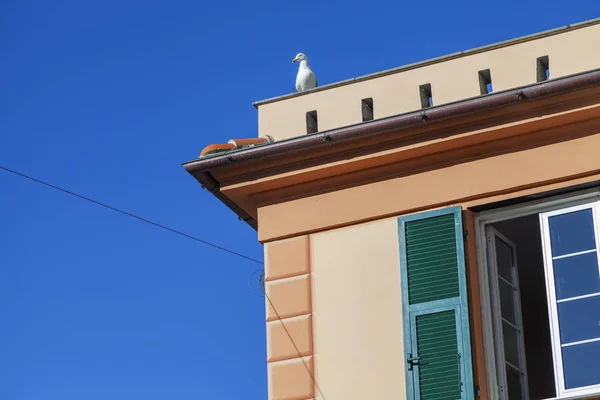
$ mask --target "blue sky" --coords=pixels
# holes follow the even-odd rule
[[[322,2],[254,1],[28,1],[4,0],[0,2],[0,164],[262,260],[262,249],[255,232],[201,188],[181,167],[181,163],[195,158],[205,144],[256,135],[257,119],[251,102],[293,91],[297,65],[290,62],[297,52],[306,53],[321,85],[429,58],[598,17],[598,0],[544,1],[460,2],[336,1]],[[266,399],[266,374],[264,300],[249,292],[247,279],[260,266],[149,225],[0,171],[0,400]]]

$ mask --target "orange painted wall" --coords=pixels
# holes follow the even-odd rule
[[[276,240],[265,244],[266,274],[266,291],[278,312],[267,302],[267,333],[269,400],[342,398],[347,400],[371,398],[384,399],[406,399],[399,253],[398,246],[397,220],[395,216],[363,223],[325,230],[288,239]],[[488,399],[482,332],[475,242],[468,239],[465,248],[467,261],[474,378],[481,388],[480,399]],[[473,213],[465,211],[463,220],[470,237],[474,239]],[[582,178],[578,177],[561,183],[565,185],[582,183]],[[574,164],[583,165],[592,161],[588,159]],[[472,203],[466,202],[461,204],[465,210]],[[524,177],[532,174],[532,170],[523,172]],[[293,337],[296,347],[290,341],[288,333]],[[516,187],[514,193],[521,193],[521,188]],[[488,203],[497,197],[488,196]],[[584,179],[598,177],[597,173]]]
[[[265,246],[266,266],[266,291],[277,312],[273,308],[267,299],[267,343],[269,400],[342,398],[346,400],[379,399],[406,399],[400,271],[397,219],[395,217],[269,243]],[[472,323],[475,334],[472,341],[475,383],[485,376],[481,335],[481,319],[473,313]],[[478,286],[468,288],[471,313],[479,308]],[[477,266],[471,259],[468,263],[470,282],[477,282]],[[487,389],[484,380],[481,385],[481,399],[487,400]],[[287,333],[291,335],[296,345],[294,346]]]
[[[600,158],[597,153],[600,148],[600,126],[595,134],[566,141],[466,162],[416,174],[410,175],[262,207],[258,209],[259,225],[259,240],[268,241],[275,238],[319,231],[385,217],[445,206],[467,203],[471,205],[487,203],[499,196],[506,199],[520,195],[520,191],[539,192],[545,186],[560,187],[570,186],[575,181],[594,181],[600,173]]]
[[[270,400],[309,399],[314,397],[313,368],[313,358],[312,305],[311,287],[309,238],[304,236],[270,243],[265,246],[265,281],[267,328],[268,394]]]

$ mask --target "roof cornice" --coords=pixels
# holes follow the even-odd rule
[[[394,116],[298,137],[239,150],[232,151],[183,163],[184,168],[206,188],[256,230],[257,222],[230,199],[220,192],[220,184],[210,172],[215,169],[233,165],[242,165],[253,160],[283,155],[289,156],[295,153],[324,146],[333,146],[353,140],[370,137],[435,122],[446,121],[468,115],[559,95],[600,85],[600,69],[590,71],[504,91],[476,97]]]

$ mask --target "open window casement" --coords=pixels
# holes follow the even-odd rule
[[[518,275],[517,254],[517,247],[505,236],[492,226],[487,226],[486,231],[486,242],[489,270],[488,277],[490,289],[490,300],[493,328],[496,333],[494,340],[496,344],[496,369],[498,378],[498,398],[503,400],[516,399],[529,399],[523,326],[520,301],[521,297]]]
[[[407,399],[466,400],[473,399],[474,393],[469,322],[462,214],[460,207],[452,207],[398,218],[404,337],[406,364]]]
[[[490,400],[534,400],[600,398],[600,283],[600,203],[597,190],[592,190],[484,211],[476,216],[477,246],[468,242],[468,253],[476,253],[479,290],[473,290],[476,285],[471,279],[469,289],[479,297],[473,300],[480,305],[481,314],[471,313],[483,320],[472,324],[475,351],[474,364],[479,371],[480,353],[484,355],[483,362]],[[484,345],[479,344],[479,326]],[[478,373],[477,377],[481,383],[484,377]],[[467,272],[474,273],[471,267]]]
[[[600,252],[600,202],[595,202],[560,209],[540,214],[540,221],[543,244],[544,263],[546,276],[548,307],[551,324],[551,336],[556,384],[557,397],[596,394],[600,393],[600,268],[599,264]]]

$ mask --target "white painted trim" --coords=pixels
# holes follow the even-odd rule
[[[542,213],[547,217],[557,216],[584,210],[587,209],[593,209],[595,204],[598,200],[594,201],[590,201],[579,204],[568,205],[566,204],[561,207],[562,208],[546,211]]]
[[[573,205],[575,204],[592,203],[600,199],[600,192],[598,188],[594,188],[573,193],[570,193],[550,198],[542,199],[520,204],[513,205],[485,211],[478,213],[475,219],[476,223],[485,222],[485,224],[489,224],[509,219],[513,219],[534,214],[560,209],[566,204]]]
[[[599,275],[600,277],[600,202],[595,203],[594,212],[594,220],[596,243],[597,257],[598,263]]]
[[[489,395],[489,400],[499,400],[494,350],[495,346],[491,318],[491,311],[487,256],[486,225],[502,221],[559,209],[566,205],[593,203],[600,199],[600,192],[598,187],[580,191],[500,208],[484,211],[476,214],[474,222],[475,228],[478,270],[482,320],[486,373]],[[544,400],[562,400],[587,397],[600,393],[600,386],[594,386],[594,390],[588,393],[582,392],[575,394],[565,391],[563,396]],[[544,233],[542,229],[541,235],[544,261],[546,259],[544,241]],[[600,260],[600,238],[597,234],[597,244]],[[555,381],[555,390],[558,395],[558,387]],[[548,291],[548,282],[546,282],[546,294]],[[554,334],[551,328],[551,342]],[[600,205],[596,208],[600,211]],[[553,359],[555,358],[553,350]]]
[[[486,242],[488,247],[487,258],[488,266],[492,265],[494,268],[487,268],[489,280],[490,294],[490,309],[491,333],[494,339],[495,366],[497,391],[499,400],[507,400],[506,375],[505,367],[504,346],[501,323],[497,310],[499,308],[498,301],[498,289],[495,283],[498,279],[496,261],[496,249],[493,240],[493,235],[496,231],[489,232],[494,228],[489,225],[486,229]]]
[[[488,386],[488,396],[490,400],[497,400],[499,396],[497,381],[494,350],[495,351],[491,318],[491,310],[487,261],[487,243],[484,223],[478,221],[479,216],[475,216],[475,227],[478,271],[480,294],[482,321],[482,330],[483,334],[487,384]]]
[[[567,298],[563,299],[557,300],[557,303],[567,302],[571,301],[576,300],[587,298],[600,296],[600,291],[599,293],[595,293],[584,295]],[[595,252],[598,250],[594,250]]]
[[[513,277],[514,281],[512,285],[515,290],[513,293],[513,297],[515,308],[516,323],[515,329],[517,329],[519,336],[519,347],[520,371],[523,375],[522,388],[524,397],[523,400],[529,400],[529,389],[527,368],[525,347],[524,338],[524,332],[522,314],[521,295],[518,272],[519,270],[519,266],[517,257],[518,251],[516,245],[503,235],[501,233],[499,237],[513,248],[513,264],[514,262]]]
[[[564,207],[561,209],[540,213],[540,225],[543,241],[544,264],[546,280],[548,305],[550,317],[551,338],[555,373],[555,377],[557,388],[557,397],[563,397],[568,393],[581,394],[600,393],[600,384],[591,386],[584,388],[566,389],[565,385],[563,361],[562,358],[562,345],[560,341],[560,333],[558,317],[558,302],[556,298],[555,282],[554,277],[554,259],[552,255],[549,228],[549,218],[553,216],[565,214],[583,210],[590,209],[592,213],[596,246],[595,251],[600,262],[600,228],[598,218],[600,202],[597,201],[592,203],[575,205],[570,207]]]
[[[554,277],[553,274],[548,272],[547,265],[549,260],[551,265],[552,256],[550,250],[550,239],[546,229],[547,223],[547,217],[540,212],[539,216],[543,258],[546,289],[547,304],[549,315],[549,320],[552,354],[554,371],[556,395],[561,396],[564,391],[564,377],[562,373],[562,356],[559,348],[557,353],[555,343],[560,342],[560,336],[558,330],[557,325],[552,322],[558,320],[557,313],[555,312],[556,304],[554,299],[555,295]]]
[[[557,397],[542,399],[545,400],[566,400],[583,399],[591,397],[597,397],[598,393],[597,391],[596,391],[584,394],[579,393],[577,394],[565,394],[565,395],[561,397]]]
[[[599,385],[595,385],[574,389],[565,390],[564,394],[559,399],[568,398],[578,398],[586,396],[595,395],[597,396],[600,392],[600,383]]]
[[[514,243],[492,226],[486,226],[486,237],[488,244],[488,271],[491,278],[490,283],[492,295],[492,306],[491,313],[493,324],[496,328],[494,334],[496,345],[496,364],[499,387],[499,399],[504,400],[508,400],[507,381],[505,368],[505,364],[510,366],[521,374],[522,378],[521,382],[523,399],[528,400],[529,398],[527,369],[524,342],[524,333],[522,319],[518,272],[517,249]],[[507,282],[513,290],[512,294],[514,307],[515,319],[515,324],[506,320],[502,315],[498,280],[507,281],[498,274],[496,251],[496,238],[503,242],[511,249],[513,266],[512,271],[512,282]],[[505,355],[503,332],[502,324],[505,322],[517,331],[518,339],[518,353],[519,365],[517,366],[506,360]]]
[[[567,258],[576,256],[581,255],[592,253],[596,251],[596,249],[592,249],[588,250],[572,253],[559,256],[555,256],[551,259],[556,260]]]
[[[582,344],[595,342],[600,341],[600,336],[599,338],[589,339],[580,341],[561,344],[562,347],[568,347],[570,346]]]

